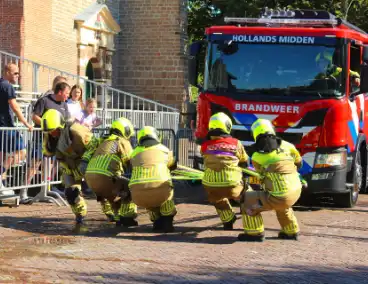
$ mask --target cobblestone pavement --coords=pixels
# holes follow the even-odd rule
[[[296,213],[302,232],[300,241],[283,241],[276,238],[279,227],[275,215],[271,212],[264,213],[267,240],[263,243],[240,243],[236,238],[241,231],[241,220],[237,221],[235,230],[231,232],[223,232],[214,208],[202,202],[204,193],[200,187],[184,187],[183,192],[177,193],[178,211],[175,233],[165,234],[152,233],[147,214],[141,210],[138,220],[141,226],[133,229],[116,229],[113,225],[106,222],[95,201],[89,200],[88,222],[84,230],[76,231],[73,227],[73,217],[69,208],[42,203],[16,208],[0,207],[0,283],[260,283],[368,283],[368,195],[361,195],[358,206],[352,209],[310,208],[296,207]]]

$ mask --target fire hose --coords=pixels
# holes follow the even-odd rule
[[[188,167],[182,165],[178,165],[177,169],[173,171],[172,172],[172,179],[177,180],[193,180],[191,181],[197,180],[201,180],[203,177],[204,172],[199,170],[198,170]],[[262,176],[253,169],[249,167],[247,168],[241,168],[243,172],[250,176],[256,177],[257,178],[262,179]],[[307,188],[307,183],[299,173],[299,177],[302,184],[303,188]]]

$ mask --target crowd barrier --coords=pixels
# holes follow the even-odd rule
[[[54,158],[43,157],[42,150],[43,135],[40,129],[35,129],[30,133],[28,129],[19,127],[15,128],[0,127],[0,160],[2,168],[2,185],[0,185],[0,200],[9,199],[13,198],[18,202],[21,191],[33,188],[40,188],[39,193],[33,198],[33,202],[52,202],[60,206],[67,204],[63,198],[56,192],[50,191],[51,187],[61,183],[61,178],[58,163]],[[171,129],[157,129],[162,138],[162,143],[174,152],[174,156],[178,157],[178,143],[175,131]],[[108,128],[98,128],[93,130],[94,135],[98,138],[108,133]],[[137,146],[136,134],[138,130],[137,128],[131,140],[133,147]],[[15,194],[9,193],[14,190]]]
[[[178,151],[177,154],[178,159],[179,163],[185,166],[194,168],[198,169],[197,160],[196,162],[196,157],[200,155],[199,146],[195,143],[195,139],[194,135],[193,130],[189,129],[190,128],[186,129],[179,129],[176,134],[177,146]]]

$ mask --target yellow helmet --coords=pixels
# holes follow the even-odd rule
[[[54,109],[49,109],[42,115],[41,122],[41,127],[42,131],[46,132],[50,132],[57,129],[66,127],[65,126],[65,121],[63,115],[58,111]]]
[[[140,131],[139,129],[137,136],[138,144],[141,145],[141,143],[144,139],[149,138],[156,140],[157,142],[161,142],[160,136],[158,132],[154,127],[148,126],[144,126]]]
[[[224,113],[222,111],[211,116],[209,123],[209,130],[216,130],[214,129],[220,130],[227,134],[230,134],[232,127],[232,122],[230,118]]]
[[[274,128],[272,124],[269,120],[265,119],[258,119],[252,124],[251,129],[251,131],[253,135],[255,141],[256,141],[258,136],[264,134],[269,134],[276,135]]]
[[[130,120],[127,119],[123,117],[120,118],[112,122],[110,129],[111,132],[128,139],[134,135],[134,128]]]
[[[322,59],[323,59],[329,62],[330,63],[332,63],[333,58],[333,54],[329,51],[328,50],[324,50],[323,52],[318,53],[315,59],[316,63],[317,63]]]

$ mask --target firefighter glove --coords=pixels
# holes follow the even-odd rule
[[[170,171],[176,170],[177,169],[177,165],[178,163],[176,159],[175,160],[175,161],[169,168]]]

